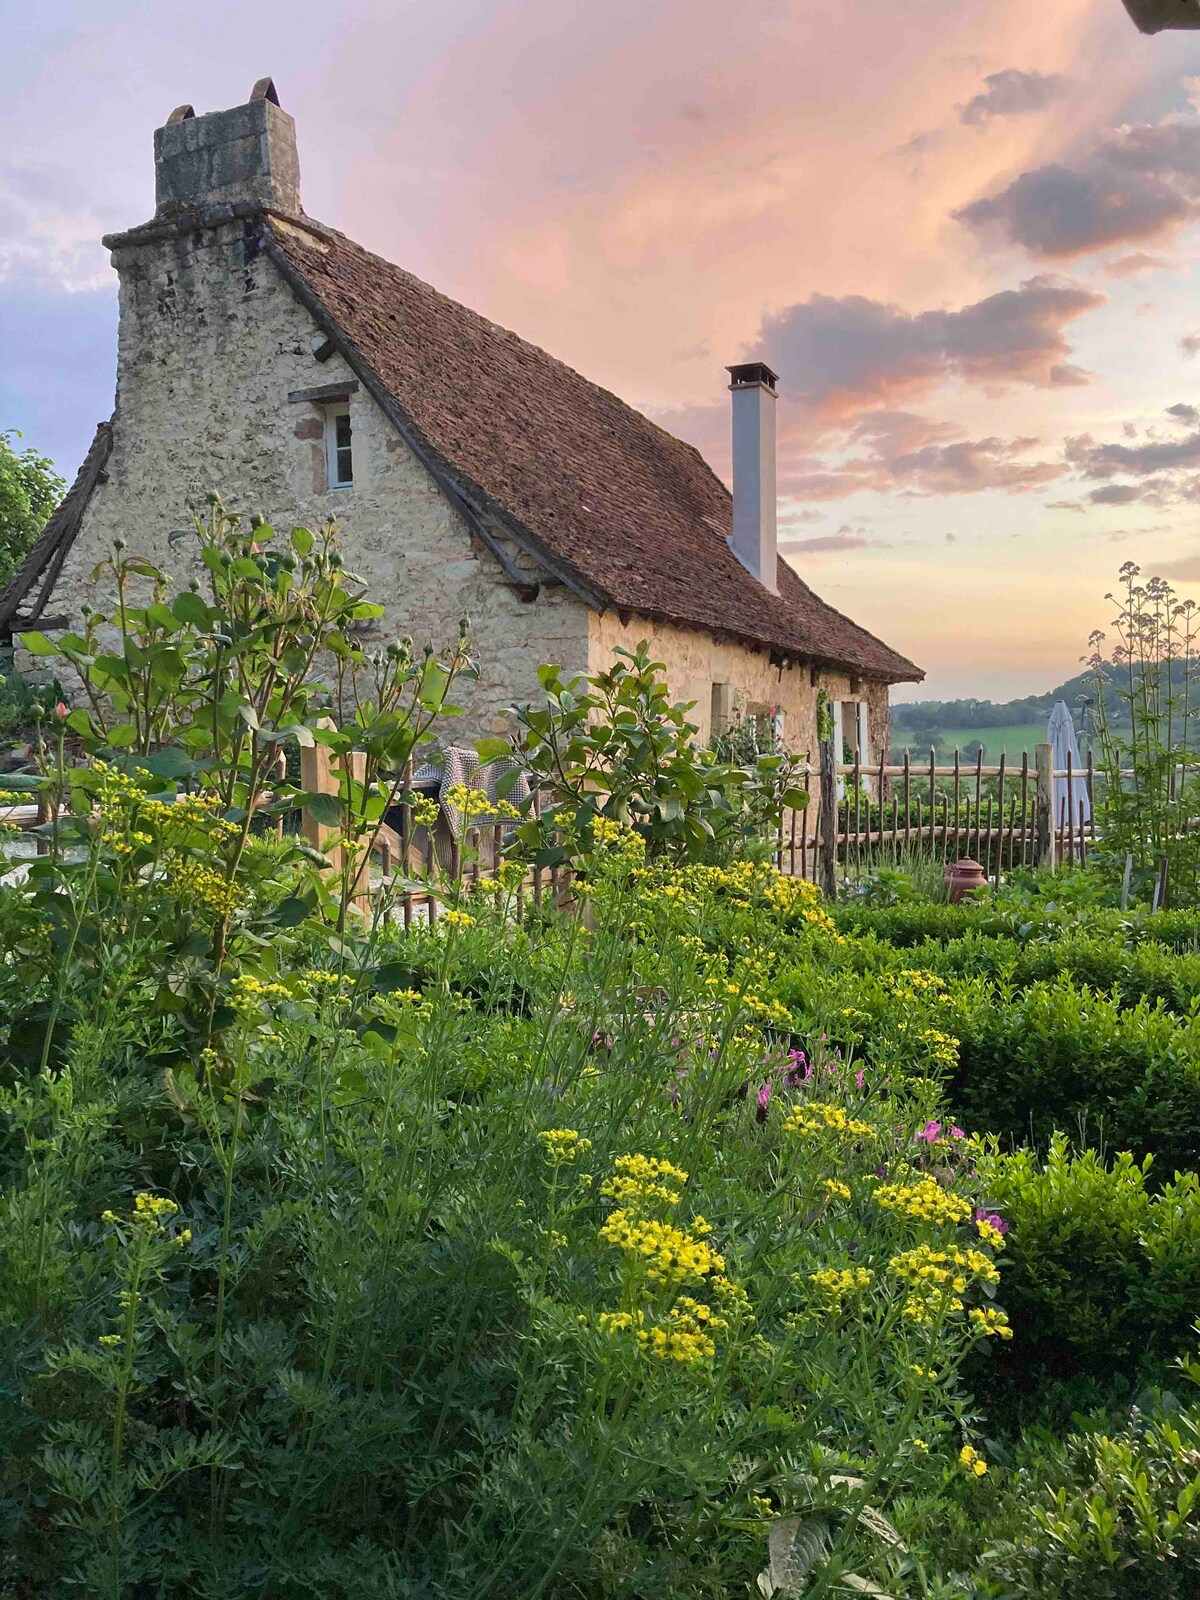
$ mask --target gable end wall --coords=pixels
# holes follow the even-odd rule
[[[452,645],[461,615],[469,615],[481,678],[457,697],[468,713],[452,726],[455,743],[492,731],[498,709],[536,693],[536,665],[550,659],[575,672],[587,665],[588,613],[584,604],[562,587],[543,588],[534,602],[522,601],[375,402],[360,388],[351,397],[355,483],[351,490],[326,490],[321,408],[311,402],[288,402],[289,393],[354,381],[340,355],[318,364],[312,351],[316,326],[283,283],[269,259],[247,243],[240,222],[182,237],[118,249],[112,257],[121,277],[117,402],[108,480],[95,491],[49,607],[78,623],[81,603],[110,608],[89,577],[118,537],[181,580],[203,575],[187,541],[169,545],[170,530],[190,525],[188,507],[216,489],[230,509],[264,512],[282,533],[297,523],[317,526],[333,515],[341,525],[346,565],[368,583],[371,597],[387,607],[380,638],[411,634],[417,644]]]

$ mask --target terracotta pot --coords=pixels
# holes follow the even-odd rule
[[[946,869],[944,880],[948,888],[948,898],[951,904],[957,904],[980,888],[986,888],[987,880],[982,864],[971,858],[963,858]]]

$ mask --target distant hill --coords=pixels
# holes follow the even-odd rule
[[[974,698],[894,704],[892,708],[892,751],[897,754],[907,747],[916,754],[934,748],[945,754],[957,748],[973,759],[982,744],[986,760],[996,760],[1003,750],[1010,756],[1033,751],[1036,744],[1045,740],[1047,720],[1053,707],[1062,700],[1071,712],[1082,747],[1086,747],[1094,725],[1095,677],[1089,669],[1042,693],[1002,702]],[[1119,726],[1123,720],[1123,704],[1116,693],[1106,696],[1106,708],[1113,723]]]
[[[1064,701],[1077,721],[1084,701],[1093,702],[1096,690],[1094,674],[1089,669],[1041,694],[1000,702],[970,698],[936,701],[918,701],[892,705],[892,717],[894,728],[927,728],[934,731],[954,729],[983,729],[1018,726],[1044,721],[1058,701]],[[1110,714],[1120,706],[1110,703]]]

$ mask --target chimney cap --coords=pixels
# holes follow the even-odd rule
[[[252,89],[249,99],[251,103],[260,100],[267,100],[279,107],[280,103],[277,91],[272,77],[266,76],[256,81]]]
[[[763,362],[751,362],[732,365],[726,368],[731,377],[730,390],[736,389],[761,386],[775,394],[779,375]]]
[[[194,119],[196,114],[192,105],[187,102],[176,107],[171,113],[167,119],[166,125],[171,126],[190,119]]]

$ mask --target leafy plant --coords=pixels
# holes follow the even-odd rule
[[[569,847],[555,838],[564,829],[590,844],[595,817],[633,827],[645,841],[649,857],[677,860],[720,858],[751,841],[772,838],[784,806],[803,807],[808,797],[794,782],[795,759],[780,751],[759,755],[752,768],[733,766],[695,742],[698,727],[687,720],[688,704],[671,701],[661,662],[654,662],[644,641],[634,652],[617,649],[612,668],[586,679],[564,679],[560,667],[539,668],[543,700],[514,709],[518,752],[544,802],[540,821],[530,821],[518,835],[542,866],[565,859]],[[497,739],[478,746],[482,758],[508,754],[508,743]]]
[[[54,470],[53,463],[30,447],[18,451],[13,442],[22,436],[12,429],[0,433],[0,588],[7,584],[35,541],[65,489],[65,482]]]

